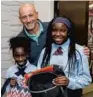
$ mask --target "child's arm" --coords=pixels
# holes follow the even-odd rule
[[[1,89],[1,95],[3,96],[6,91],[7,93],[7,88],[16,86],[17,84],[17,82],[15,78],[7,78],[3,85]]]

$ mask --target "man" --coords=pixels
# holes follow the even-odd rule
[[[19,9],[19,18],[21,22],[23,25],[23,29],[19,35],[17,36],[25,37],[29,38],[31,42],[31,48],[32,52],[30,53],[31,57],[29,57],[29,62],[30,60],[31,64],[37,65],[37,63],[39,56],[41,52],[41,51],[45,45],[46,37],[46,35],[48,23],[42,22],[38,19],[38,12],[36,10],[34,5],[32,4],[23,4]],[[88,56],[89,54],[89,49],[85,47],[84,51]]]
[[[48,23],[44,23],[44,22],[42,23],[38,18],[38,13],[35,8],[33,4],[26,4],[22,5],[19,9],[19,16],[20,20],[23,25],[23,29],[22,31],[18,36],[26,37],[30,39],[31,41],[32,46],[31,47],[32,51],[31,54],[31,58],[30,56],[29,60],[32,64],[36,65],[39,57],[39,55],[45,44],[46,36],[46,32]]]

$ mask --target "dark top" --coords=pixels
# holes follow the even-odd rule
[[[37,42],[28,37],[25,33],[24,28],[23,26],[23,30],[19,33],[18,37],[25,37],[30,39],[31,41],[31,50],[29,59],[30,63],[35,65],[36,67],[37,65],[37,61],[38,63],[39,56],[42,50],[45,45],[46,38],[46,34],[48,25],[48,22],[41,22],[39,19],[39,21],[42,25],[43,26],[43,30],[38,38],[38,45]]]

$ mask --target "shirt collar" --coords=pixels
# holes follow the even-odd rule
[[[58,45],[54,43],[52,45],[52,54],[56,51],[58,47],[61,47],[64,53],[68,48],[70,43],[70,39],[67,39],[67,40],[64,44],[60,45]]]
[[[28,60],[27,61],[27,62],[25,66],[26,66],[26,67],[30,64]],[[15,65],[18,67],[18,66],[17,62]]]
[[[27,31],[25,27],[24,28],[25,34],[30,38],[34,40],[38,40],[37,39],[43,31],[44,30],[42,25],[40,21],[38,21],[38,22],[40,26],[40,30],[36,33],[38,34],[31,34]]]

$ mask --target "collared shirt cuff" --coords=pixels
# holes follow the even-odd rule
[[[67,87],[67,88],[72,89],[74,90],[75,82],[74,84],[74,79],[70,78],[69,79],[69,83]]]

